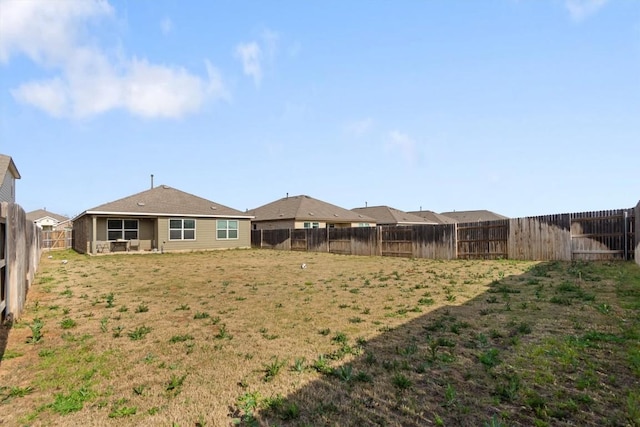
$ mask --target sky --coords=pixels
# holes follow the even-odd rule
[[[27,212],[39,209],[73,217],[93,207],[144,191],[155,185],[166,185],[245,212],[283,197],[303,194],[346,208],[386,205],[405,211],[432,210],[437,212],[485,209],[514,217],[635,207],[640,199],[640,0],[424,0],[226,1],[184,2],[176,0],[99,1],[67,0],[0,0],[0,153],[11,156],[22,177],[16,184],[16,200]]]

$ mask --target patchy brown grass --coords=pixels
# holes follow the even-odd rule
[[[443,261],[345,256],[326,254],[246,250],[181,254],[120,255],[89,257],[61,251],[43,259],[23,317],[10,329],[4,328],[6,345],[0,365],[0,424],[7,425],[355,425],[640,425],[640,317],[640,268],[630,263],[586,264],[497,261]],[[38,332],[37,318],[44,324]]]

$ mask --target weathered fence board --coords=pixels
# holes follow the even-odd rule
[[[411,257],[413,254],[412,231],[412,227],[392,226],[383,226],[381,229],[382,236],[381,245],[382,256],[405,257]]]
[[[509,220],[499,220],[495,221],[485,221],[481,222],[457,224],[457,257],[460,259],[489,259],[508,258],[508,252]]]
[[[36,272],[41,253],[41,238],[40,231],[33,222],[27,220],[25,211],[18,205],[14,203],[2,202],[0,206],[0,217],[4,219],[0,245],[2,249],[2,290],[3,309],[1,313],[2,320],[8,315],[12,315],[15,320],[19,317],[23,309],[28,291]]]
[[[508,247],[509,259],[526,260],[571,260],[571,245],[570,218],[569,213],[543,216],[509,219],[509,230]]]
[[[495,259],[499,258],[525,260],[581,260],[636,259],[640,265],[640,255],[636,249],[636,232],[639,226],[639,208],[626,209],[569,214],[562,214],[482,222],[455,224],[314,229],[252,230],[252,247],[372,256],[387,256],[444,259]]]
[[[631,222],[628,217],[633,217],[633,209],[619,209],[615,210],[575,213],[571,215],[571,239],[572,259],[589,260],[629,259],[634,235],[629,235],[628,229]]]
[[[455,238],[456,236],[456,224],[444,224],[442,225],[418,225],[412,226],[412,256],[416,258],[444,259],[448,260],[457,258]]]
[[[633,222],[634,226],[634,242],[633,246],[634,250],[634,257],[637,264],[640,265],[640,236],[637,235],[640,231],[640,200],[634,210],[634,216],[635,218]]]
[[[331,253],[370,256],[379,255],[380,246],[378,233],[379,229],[375,227],[356,227],[354,228],[330,228],[328,235],[328,251]]]
[[[261,248],[265,248],[281,250],[291,250],[290,237],[290,229],[277,229],[273,230],[251,230],[252,247]]]
[[[291,251],[308,251],[307,234],[307,229],[291,229],[291,235],[290,239],[291,243]]]
[[[307,245],[308,251],[317,252],[328,252],[328,228],[317,228],[315,229],[306,229],[307,235]]]

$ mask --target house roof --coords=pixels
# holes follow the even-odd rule
[[[440,214],[450,218],[452,218],[455,222],[462,223],[468,222],[491,221],[504,219],[508,219],[508,217],[486,210],[472,210],[468,211],[460,211],[444,212]]]
[[[318,200],[306,195],[300,195],[296,196],[288,196],[249,211],[255,217],[254,221],[288,220],[309,221],[323,221],[336,223],[343,222],[366,222],[375,223],[376,220],[366,215],[354,212],[326,202]]]
[[[36,221],[44,218],[49,217],[58,221],[59,222],[63,222],[69,220],[68,217],[49,212],[44,209],[39,209],[27,213],[26,216],[27,220],[32,221]]]
[[[10,156],[0,154],[0,178],[3,178],[0,182],[4,180],[4,178],[9,171],[15,179],[20,179],[21,177],[13,160]]]
[[[447,217],[430,210],[420,210],[418,211],[408,211],[408,213],[421,217],[431,222],[439,224],[449,224],[457,222],[453,218]]]
[[[352,209],[352,211],[369,216],[375,219],[378,224],[403,225],[426,224],[437,224],[437,222],[431,221],[425,218],[387,206],[375,206],[371,207],[361,207]]]
[[[78,217],[88,214],[96,214],[140,216],[173,216],[216,217],[251,218],[250,215],[226,206],[173,188],[166,185],[161,185],[151,189],[86,210]]]

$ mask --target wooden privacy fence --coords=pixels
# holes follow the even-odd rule
[[[252,247],[359,255],[371,255],[441,259],[489,259],[548,260],[622,260],[639,259],[636,248],[636,231],[639,227],[638,208],[541,216],[469,223],[430,225],[308,229],[252,230]]]
[[[0,316],[2,321],[10,315],[16,320],[22,311],[26,298],[27,292],[35,275],[41,254],[41,232],[33,222],[27,220],[25,211],[18,205],[14,203],[2,202],[0,206]]]

